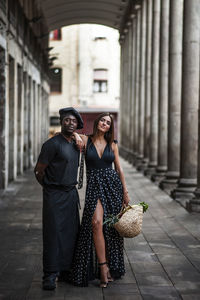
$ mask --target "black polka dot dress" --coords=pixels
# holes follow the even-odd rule
[[[104,211],[104,220],[109,214],[117,215],[120,211],[122,206],[123,196],[122,185],[118,174],[112,167],[112,163],[114,160],[114,154],[108,143],[104,150],[102,157],[100,158],[93,143],[89,137],[86,149],[86,153],[87,181],[85,205],[82,220],[80,232],[75,253],[74,259],[72,280],[74,285],[83,286],[87,286],[89,280],[91,280],[98,276],[98,264],[94,248],[92,229],[92,219],[97,203],[98,199],[100,200]],[[115,279],[120,277],[125,274],[123,249],[123,239],[114,228],[110,228],[106,223],[103,227],[104,236],[106,245],[106,254],[111,274]]]

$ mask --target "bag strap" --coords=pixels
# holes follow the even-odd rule
[[[81,153],[81,158],[80,165],[79,174],[78,185],[78,189],[81,189],[83,187],[83,183],[84,169],[84,161],[85,155],[84,151],[82,152]]]

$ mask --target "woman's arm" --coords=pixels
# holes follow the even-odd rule
[[[112,147],[115,157],[114,163],[116,172],[119,174],[120,179],[122,183],[123,189],[123,201],[125,205],[128,205],[130,200],[128,193],[127,187],[126,186],[124,174],[120,164],[119,155],[118,147],[117,144],[113,143],[112,146]]]
[[[85,148],[87,144],[88,138],[88,136],[81,134],[76,133],[78,132],[74,132],[73,134],[77,145],[81,148]]]

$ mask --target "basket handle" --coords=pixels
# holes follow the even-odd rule
[[[133,207],[133,205],[131,206],[132,205],[127,205],[125,208],[123,205],[119,214],[117,216],[121,217],[124,213]]]

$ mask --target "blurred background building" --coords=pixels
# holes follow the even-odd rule
[[[83,133],[91,133],[93,121],[100,112],[107,111],[112,113],[114,117],[116,129],[117,129],[120,87],[119,83],[120,79],[120,55],[119,34],[117,30],[105,26],[92,24],[83,24],[81,25],[74,25],[61,28],[50,32],[50,60],[53,62],[50,70],[50,85],[51,91],[49,99],[50,125],[50,134],[52,134],[60,128],[58,109],[64,107],[71,106],[75,107],[80,111],[85,123]]]

